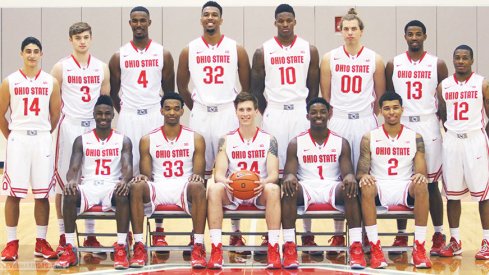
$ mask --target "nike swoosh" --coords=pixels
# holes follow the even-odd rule
[[[342,58],[333,58],[334,60],[338,60]]]
[[[161,147],[163,145],[161,144],[157,145],[155,146],[157,147]]]
[[[127,55],[123,55],[123,57],[125,57],[129,56],[128,53]]]
[[[311,149],[305,149],[302,151],[306,152],[310,150]]]
[[[403,66],[401,64],[397,64],[396,67],[398,67]]]
[[[433,138],[432,141],[436,141],[437,139],[438,138]]]
[[[383,140],[377,140],[374,142],[379,142]]]
[[[196,54],[200,54],[204,51],[197,51]]]
[[[238,146],[233,146],[233,149],[240,147]]]
[[[67,72],[69,72],[73,71],[73,69],[66,69]]]

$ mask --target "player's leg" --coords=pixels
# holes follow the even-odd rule
[[[302,185],[298,184],[297,191],[290,195],[283,195],[281,201],[281,219],[283,231],[284,244],[283,251],[284,258],[283,263],[284,268],[290,269],[299,267],[297,252],[297,249],[295,241],[296,238],[295,231],[297,215],[297,205],[304,205],[304,193]]]
[[[431,263],[430,259],[426,255],[425,245],[427,225],[429,210],[429,204],[428,183],[417,183],[413,182],[409,184],[408,198],[406,199],[408,205],[412,205],[412,200],[414,200],[415,231],[414,242],[412,254],[412,263],[418,268],[431,268]]]
[[[150,208],[149,209],[152,214],[154,206],[152,205],[150,188],[152,183],[143,180],[132,183],[129,196],[130,203],[130,207],[131,221],[134,239],[134,246],[133,250],[134,252],[130,262],[130,267],[141,267],[145,265],[147,261],[147,256],[146,249],[143,243],[143,234],[144,218],[146,209]]]
[[[223,183],[215,182],[217,183],[208,184],[207,189],[207,215],[209,231],[212,245],[211,254],[210,258],[208,262],[207,267],[213,269],[221,269],[223,261],[222,252],[222,232],[223,210],[223,205],[227,206],[232,204],[230,197],[226,188]]]
[[[475,258],[478,260],[488,260],[489,258],[489,200],[485,199],[487,200],[480,201],[479,204],[479,210],[481,222],[483,230],[483,239],[481,245],[481,249],[476,253]]]
[[[129,200],[128,196],[118,195],[113,193],[111,197],[110,203],[112,206],[115,205],[115,212],[117,227],[117,243],[114,247],[114,269],[125,269],[129,268],[129,262],[127,258],[126,248],[127,238],[127,234],[129,226],[130,208]]]
[[[281,191],[279,185],[274,183],[267,183],[264,188],[262,194],[256,198],[256,204],[259,206],[265,206],[265,216],[267,225],[268,233],[268,238],[267,265],[267,269],[272,269],[281,268],[281,263],[278,240],[279,241],[281,218],[281,206],[280,197]]]
[[[7,235],[7,245],[2,252],[2,257],[1,255],[3,261],[15,261],[18,257],[18,247],[17,228],[19,217],[20,212],[19,205],[20,201],[20,197],[7,196],[5,203],[5,219]]]
[[[63,216],[65,227],[66,245],[59,259],[55,264],[54,267],[58,269],[63,268],[67,268],[78,264],[78,254],[75,241],[76,237],[75,229],[76,225],[77,212],[77,208],[83,209],[87,209],[88,205],[87,204],[81,205],[81,194],[83,187],[79,185],[79,189],[76,190],[75,194],[63,196]]]
[[[191,262],[192,268],[205,268],[207,264],[206,261],[206,255],[204,245],[203,245],[207,211],[207,207],[206,190],[203,182],[190,181],[186,186],[186,196],[184,196],[192,206],[191,209],[191,214],[193,226],[194,236],[194,243],[192,249],[191,258]]]

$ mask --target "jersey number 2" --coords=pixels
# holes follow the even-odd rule
[[[392,176],[397,175],[398,175],[397,171],[394,170],[398,167],[398,160],[394,158],[392,158],[388,160],[388,164],[390,165],[388,169],[388,175]]]

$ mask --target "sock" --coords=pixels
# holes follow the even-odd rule
[[[37,225],[36,228],[37,234],[37,238],[44,239],[46,239],[48,225],[44,226]]]
[[[289,229],[283,229],[283,234],[284,242],[295,242],[295,229],[293,228]]]
[[[127,233],[117,233],[117,242],[118,244],[122,244],[125,245],[126,243],[127,237]]]
[[[141,233],[137,234],[133,234],[134,240],[135,243],[139,242],[143,242],[143,234]]]
[[[278,243],[280,232],[280,230],[268,230],[268,240],[270,245],[273,246]]]
[[[358,228],[350,228],[348,233],[349,235],[349,243],[350,245],[355,242],[357,242],[361,243],[362,241],[362,228],[360,227],[356,227]]]
[[[67,244],[71,244],[74,248],[75,244],[75,239],[76,235],[73,231],[73,233],[65,233],[66,242]]]
[[[303,226],[304,232],[308,233],[311,232],[312,224],[312,220],[310,219],[303,219]]]
[[[65,233],[64,223],[64,219],[58,219],[59,233],[61,235]]]
[[[209,230],[212,244],[214,244],[216,246],[222,242],[222,230],[220,229],[211,229]]]
[[[414,239],[418,241],[421,245],[426,239],[426,235],[427,227],[425,226],[415,226],[415,233]]]
[[[163,220],[160,222],[155,222],[156,229],[157,228],[163,228]]]
[[[460,237],[459,228],[450,228],[450,233],[451,237],[452,237],[458,242],[460,242]]]
[[[203,244],[204,238],[204,234],[194,234],[194,243],[201,244]]]
[[[7,242],[8,242],[12,241],[17,240],[17,226],[12,227],[8,226],[6,226],[7,236]]]
[[[367,234],[369,241],[375,244],[377,243],[378,239],[378,235],[377,224],[370,226],[365,226],[365,230]]]
[[[95,221],[91,219],[86,219],[85,222],[85,229],[86,233],[91,234],[91,233],[95,233]]]
[[[434,229],[435,233],[442,233],[443,231],[443,225],[439,226],[434,226]]]
[[[240,221],[242,220],[238,219],[231,219],[231,226],[232,232],[235,232],[240,230]]]
[[[406,229],[398,229],[398,233],[406,233]]]
[[[483,230],[483,239],[484,239],[489,241],[489,230]]]
[[[335,233],[343,233],[345,231],[344,228],[344,220],[334,220],[334,223]]]

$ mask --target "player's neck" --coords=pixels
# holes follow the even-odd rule
[[[460,73],[456,72],[455,75],[455,79],[456,77],[457,81],[462,82],[466,81],[472,74],[473,73],[472,70],[468,70],[470,71],[464,73]]]
[[[399,124],[391,125],[386,123],[383,125],[385,132],[391,137],[397,137],[401,131],[402,127],[402,124],[398,123]]]
[[[90,55],[90,53],[88,51],[84,53],[80,53],[75,51],[72,54],[73,56],[80,65],[87,65]]]
[[[363,45],[359,43],[354,43],[356,44],[350,43],[348,43],[344,45],[345,50],[351,55],[356,56],[361,49],[362,49]]]
[[[424,49],[421,49],[417,51],[412,51],[408,50],[408,56],[409,56],[411,60],[415,61],[419,61],[423,56],[425,52]]]
[[[96,128],[95,131],[97,137],[101,140],[106,140],[110,135],[112,131],[112,129],[110,128],[104,129]]]
[[[179,135],[181,131],[181,124],[171,125],[166,124],[162,126],[162,130],[165,136],[168,140],[172,140],[176,139]]]
[[[133,41],[134,46],[140,50],[144,50],[148,45],[148,44],[151,39],[148,37],[144,37],[146,38],[138,39],[133,38],[132,43]]]
[[[36,77],[41,69],[37,66],[35,67],[23,66],[21,69],[22,73],[27,76],[27,77],[32,78]]]
[[[222,34],[219,32],[221,31],[217,31],[212,34],[210,34],[206,32],[205,31],[202,37],[207,43],[208,44],[213,46],[217,44],[221,41],[222,37]]]
[[[287,36],[283,36],[277,35],[275,38],[279,41],[282,46],[286,46],[286,47],[291,45],[295,40],[296,39],[296,35],[292,33],[291,35]]]
[[[313,140],[318,144],[322,145],[325,141],[329,135],[329,129],[327,128],[318,129],[310,128],[309,133]]]
[[[240,125],[239,130],[239,132],[242,138],[246,140],[252,139],[256,134],[257,129],[256,125],[252,124],[250,125]]]

